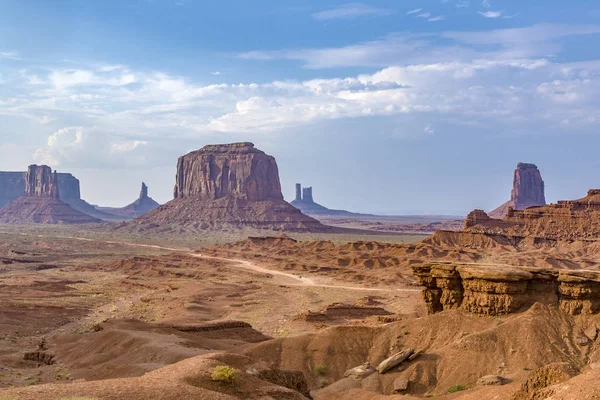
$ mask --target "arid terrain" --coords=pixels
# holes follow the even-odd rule
[[[333,221],[321,214],[313,219],[282,199],[276,160],[248,143],[206,146],[179,159],[173,200],[155,209],[144,184],[138,202],[124,208],[129,215],[149,211],[129,222],[102,222],[75,209],[60,198],[60,176],[48,166],[30,166],[24,176],[26,191],[0,212],[7,224],[0,228],[0,399],[91,399],[383,399],[437,397],[451,399],[598,399],[600,389],[590,384],[599,371],[600,295],[600,190],[591,190],[581,199],[545,205],[541,175],[532,164],[518,164],[510,202],[502,206],[503,219],[492,218],[482,210],[473,210],[463,223],[447,218],[353,216]],[[307,188],[301,201],[312,200],[312,190]],[[533,198],[536,206],[515,209]]]
[[[600,355],[595,352],[599,323],[594,309],[569,308],[540,296],[518,304],[515,290],[489,287],[519,280],[513,266],[533,266],[540,270],[595,270],[599,256],[593,243],[575,242],[561,247],[502,243],[496,237],[470,232],[440,232],[417,243],[401,243],[415,238],[398,236],[395,244],[355,238],[331,241],[300,234],[260,236],[194,245],[186,240],[151,238],[113,238],[87,227],[2,226],[0,341],[2,399],[59,399],[81,396],[94,399],[191,398],[355,399],[428,397],[509,399],[546,398],[538,393],[555,393],[557,399],[596,398],[597,392],[587,386]],[[442,294],[443,309],[437,309],[420,294],[434,264],[443,266],[462,265],[484,269],[463,278],[478,277],[477,292],[460,292],[463,305]],[[411,348],[418,356],[383,374],[371,370],[392,354]],[[215,382],[209,377],[215,366],[228,365],[238,372],[232,384]],[[517,304],[514,308],[480,308],[487,304]],[[600,282],[591,272],[578,278]],[[500,303],[495,302],[493,293],[507,293]]]

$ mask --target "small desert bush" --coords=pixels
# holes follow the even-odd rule
[[[234,382],[237,372],[235,369],[228,366],[216,366],[212,371],[211,376],[211,380],[216,382],[227,383],[229,384]]]
[[[320,364],[315,366],[315,372],[318,376],[322,376],[327,374],[327,368],[323,365]]]
[[[448,390],[448,393],[453,393],[465,390],[467,388],[464,386],[459,384],[451,386]]]
[[[329,383],[327,379],[325,378],[321,378],[319,382],[321,388],[323,388],[327,386],[328,386]]]

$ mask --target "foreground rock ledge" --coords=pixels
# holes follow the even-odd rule
[[[559,270],[505,266],[430,263],[413,266],[413,270],[420,284],[424,286],[423,297],[430,314],[456,308],[475,314],[492,315],[501,315],[515,312],[536,302],[551,305],[556,305],[563,311],[571,315],[586,314],[595,314],[600,312],[600,272],[579,270]]]

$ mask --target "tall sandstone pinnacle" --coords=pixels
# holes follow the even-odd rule
[[[112,215],[128,219],[129,220],[143,215],[157,208],[159,204],[149,196],[149,190],[147,185],[143,182],[142,183],[139,198],[132,203],[122,208],[114,208],[106,207],[98,208],[103,212],[108,213]]]
[[[53,173],[51,168],[48,166],[42,165],[44,166],[30,165],[25,177],[26,186],[25,189],[25,196],[34,197],[49,197],[59,199],[58,178],[56,171]]]
[[[497,219],[503,219],[508,213],[510,207],[516,210],[523,210],[529,207],[540,206],[546,205],[545,194],[545,185],[540,172],[535,164],[527,163],[518,163],[517,167],[514,172],[513,185],[511,192],[511,199],[496,209],[490,212],[489,217]]]
[[[51,224],[76,224],[101,222],[100,220],[76,210],[60,199],[59,188],[59,180],[57,172],[46,166],[30,165],[25,175],[25,192],[18,198],[0,210],[0,222],[12,224],[28,224],[32,223]]]
[[[277,164],[275,158],[254,147],[251,142],[215,145],[209,145],[179,158],[177,166],[176,182],[174,190],[174,200],[133,221],[132,225],[159,226],[171,225],[186,229],[202,230],[207,229],[252,228],[291,231],[328,231],[332,229],[303,214],[284,200],[282,195]]]

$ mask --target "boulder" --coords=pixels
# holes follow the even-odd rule
[[[394,392],[399,393],[408,390],[409,382],[408,378],[402,377],[398,377],[394,380],[393,384],[393,388]]]
[[[414,353],[414,349],[409,348],[393,355],[385,360],[381,362],[377,368],[377,370],[381,375],[388,371],[397,366],[407,359]]]
[[[477,385],[482,386],[500,386],[505,384],[506,383],[506,379],[500,376],[496,375],[489,375],[481,377],[477,382]]]

